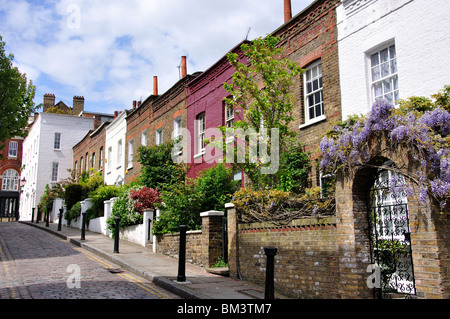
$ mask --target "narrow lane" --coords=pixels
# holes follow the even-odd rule
[[[15,222],[8,223],[0,222],[0,299],[178,299],[179,297],[155,285],[144,278],[123,270],[118,266],[106,260],[36,228],[31,227]]]

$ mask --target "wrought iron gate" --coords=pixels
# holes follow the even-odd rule
[[[370,233],[371,252],[372,264],[378,267],[379,283],[374,289],[375,297],[381,298],[399,294],[406,294],[406,298],[416,294],[413,267],[407,198],[404,189],[400,186],[404,181],[402,175],[389,170],[383,170],[378,173],[370,193],[369,225]]]

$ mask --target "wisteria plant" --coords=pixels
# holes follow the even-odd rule
[[[385,134],[389,142],[389,147],[394,149],[399,146],[406,147],[411,157],[420,163],[418,171],[410,172],[404,167],[383,167],[387,169],[394,169],[418,185],[420,190],[420,201],[425,204],[428,194],[439,202],[441,210],[445,210],[450,198],[450,115],[449,111],[450,99],[450,86],[446,86],[444,90],[433,96],[436,100],[420,97],[413,97],[399,102],[400,106],[396,108],[384,100],[379,100],[374,103],[368,116],[352,116],[346,121],[337,124],[327,133],[320,143],[320,149],[323,156],[320,164],[322,171],[331,174],[335,174],[339,171],[350,172],[354,167],[368,165],[372,155],[369,148],[370,138],[377,134]],[[406,182],[402,187],[410,196],[412,189]]]

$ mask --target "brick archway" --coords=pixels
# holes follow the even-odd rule
[[[367,279],[370,274],[367,269],[371,262],[370,251],[368,213],[368,193],[373,182],[377,170],[376,166],[388,160],[392,161],[396,167],[404,169],[412,174],[418,170],[418,163],[405,147],[400,147],[393,149],[385,135],[373,135],[368,146],[371,151],[371,160],[364,166],[358,167],[337,176],[336,189],[336,213],[340,254],[341,298],[373,298],[373,292],[367,285]],[[450,254],[450,215],[441,213],[436,204],[429,200],[425,206],[419,202],[419,190],[417,185],[411,184],[414,194],[408,197],[409,214],[411,233],[411,243],[417,294],[417,298],[450,298],[450,274],[444,270],[449,269],[450,265],[448,258]]]

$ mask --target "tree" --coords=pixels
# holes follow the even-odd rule
[[[5,42],[0,34],[0,149],[2,149],[6,140],[15,136],[24,136],[24,129],[27,124],[29,116],[36,110],[33,99],[35,95],[35,87],[30,79],[29,83],[25,74],[20,73],[17,67],[14,67],[12,62],[14,58],[13,54],[5,55]]]
[[[172,141],[159,145],[147,147],[141,146],[139,149],[139,161],[142,165],[141,176],[141,180],[144,185],[150,188],[158,189],[160,191],[164,190],[168,185],[175,184],[185,179],[186,175],[186,168],[181,164],[173,163],[171,153],[173,148],[174,142]]]
[[[291,91],[294,78],[303,72],[297,63],[282,57],[283,49],[277,46],[279,38],[271,36],[258,38],[250,43],[245,42],[241,46],[241,50],[247,59],[247,63],[240,62],[238,54],[231,52],[227,55],[228,61],[236,71],[232,77],[232,83],[224,83],[224,87],[231,96],[223,99],[228,107],[232,108],[235,114],[243,113],[240,119],[233,123],[233,129],[238,130],[255,132],[258,140],[264,142],[260,144],[260,153],[256,160],[250,159],[249,154],[245,154],[245,162],[233,160],[234,169],[244,171],[255,188],[271,188],[279,184],[281,175],[274,172],[268,174],[263,172],[262,168],[267,167],[273,163],[267,163],[267,157],[261,156],[261,146],[265,146],[269,150],[270,161],[279,160],[280,151],[286,151],[295,142],[296,132],[290,128],[290,124],[293,120],[294,97]],[[239,146],[235,144],[235,155],[239,153]],[[225,137],[227,128],[221,127],[222,132]],[[226,151],[226,141],[221,147]],[[271,137],[273,132],[277,132],[278,136]],[[251,142],[247,135],[247,142]]]

